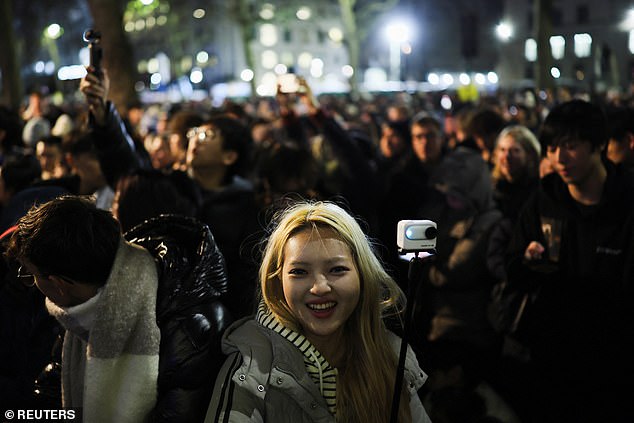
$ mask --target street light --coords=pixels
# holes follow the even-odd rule
[[[497,37],[502,41],[505,42],[509,41],[513,35],[514,31],[513,27],[510,23],[506,22],[501,22],[495,27]]]
[[[46,27],[43,33],[43,44],[47,47],[50,57],[55,64],[60,64],[60,57],[58,48],[56,42],[64,33],[64,29],[57,23],[53,23]]]
[[[55,23],[54,23],[50,25],[46,28],[45,36],[46,35],[49,39],[55,40],[59,38],[63,33],[63,29],[59,24]]]
[[[390,79],[394,81],[400,81],[401,53],[401,45],[409,40],[411,35],[409,26],[406,22],[400,21],[398,22],[393,22],[387,25],[385,29],[385,34],[389,42],[390,50]]]

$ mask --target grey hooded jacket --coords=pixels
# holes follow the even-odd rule
[[[223,351],[229,355],[218,376],[206,417],[205,422],[269,422],[284,423],[321,422],[335,423],[335,417],[328,411],[328,407],[317,386],[306,371],[302,354],[296,347],[282,336],[263,326],[252,318],[245,318],[233,324],[225,333],[223,341]],[[420,368],[412,350],[408,348],[404,378],[411,396],[410,405],[414,423],[426,423],[430,421],[417,394],[418,389],[423,385],[427,377]],[[398,352],[401,339],[391,333],[390,340],[395,351]]]

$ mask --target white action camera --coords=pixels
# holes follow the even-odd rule
[[[413,252],[420,252],[434,250],[436,246],[437,228],[437,224],[430,220],[402,220],[398,222],[397,231],[397,245],[401,253]]]

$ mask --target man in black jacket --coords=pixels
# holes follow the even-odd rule
[[[621,169],[602,159],[601,151],[608,139],[606,120],[600,107],[580,100],[574,100],[555,107],[545,119],[539,139],[556,171],[543,179],[539,190],[528,202],[520,217],[509,249],[508,266],[509,287],[521,292],[536,292],[536,299],[526,311],[521,329],[532,356],[535,380],[533,404],[536,420],[545,422],[630,421],[634,417],[630,395],[634,391],[633,367],[634,303],[632,293],[634,278],[634,184]]]
[[[229,323],[227,309],[217,300],[226,289],[224,261],[207,227],[189,218],[171,216],[156,218],[136,227],[123,238],[118,223],[109,212],[96,208],[93,202],[81,197],[65,196],[33,208],[19,221],[7,248],[7,256],[19,264],[18,277],[34,285],[47,297],[46,304],[48,310],[66,330],[63,347],[61,381],[63,407],[82,408],[83,421],[125,422],[153,421],[180,422],[200,421],[204,415],[216,374],[224,360],[219,345],[221,334]]]

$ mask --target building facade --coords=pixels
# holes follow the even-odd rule
[[[629,1],[621,0],[592,1],[588,0],[551,0],[550,25],[552,30],[548,37],[548,46],[551,60],[549,72],[556,85],[564,85],[591,92],[604,92],[608,90],[624,90],[631,84],[634,66],[634,14]],[[538,0],[506,0],[504,20],[513,30],[509,39],[501,47],[500,59],[497,67],[501,83],[508,85],[518,81],[529,81],[534,78],[537,56],[537,46],[535,30],[535,22],[538,12],[535,8]]]

